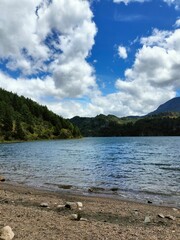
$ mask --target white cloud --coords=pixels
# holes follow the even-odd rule
[[[51,2],[47,0],[23,0],[19,1],[5,0],[0,0],[0,60],[7,60],[6,67],[14,71],[18,69],[22,72],[23,79],[28,75],[34,74],[46,71],[51,75],[55,86],[59,91],[59,97],[77,97],[82,96],[97,88],[94,73],[93,67],[88,64],[86,59],[89,55],[94,44],[94,40],[97,30],[94,22],[92,21],[93,15],[88,1],[76,0],[54,0]]]
[[[95,107],[94,112],[98,109],[100,113],[109,114],[114,114],[118,116],[137,115],[144,115],[156,109],[159,105],[176,96],[176,90],[180,88],[180,78],[179,74],[180,64],[180,28],[173,31],[162,31],[155,29],[151,36],[141,39],[142,47],[137,52],[133,66],[125,71],[124,79],[117,79],[116,84],[117,92],[104,96],[99,95],[93,99],[91,103]]]
[[[125,79],[117,79],[116,84],[117,92],[103,96],[98,94],[92,98],[90,103],[78,102],[78,103],[73,100],[67,103],[66,108],[63,110],[62,104],[51,106],[56,112],[60,110],[67,116],[71,117],[75,115],[88,116],[94,116],[99,113],[108,114],[114,114],[118,116],[139,115],[144,115],[156,109],[159,105],[176,96],[176,89],[180,89],[180,78],[179,74],[180,64],[180,29],[168,32],[155,29],[151,36],[141,39],[142,47],[137,52],[133,66],[125,71]]]
[[[147,0],[113,0],[114,3],[123,3],[127,5],[128,4],[132,2],[138,2],[142,3],[146,1],[149,1]]]
[[[180,7],[180,1],[178,0],[162,0],[169,5],[175,5],[175,9],[177,9],[177,11]]]
[[[60,89],[56,89],[53,79],[49,77],[43,80],[39,78],[36,78],[29,80],[25,78],[17,78],[16,80],[7,75],[0,72],[0,86],[3,88],[16,93],[20,95],[23,95],[32,99],[36,101],[41,102],[41,97],[48,96],[53,96],[57,97],[62,94],[61,90]]]
[[[180,88],[180,79],[179,75],[180,63],[180,28],[172,32],[154,30],[153,35],[146,38],[142,38],[141,42],[143,45],[141,49],[137,52],[135,61],[132,68],[125,70],[125,77],[124,81],[120,79],[117,80],[116,85],[117,89],[119,89],[119,97],[120,95],[122,100],[125,94],[127,101],[127,105],[129,106],[129,110],[134,111],[141,112],[142,114],[147,113],[152,110],[156,108],[159,104],[164,102],[176,95],[176,89]]]
[[[35,70],[34,68],[40,68],[41,66],[40,61],[48,57],[48,50],[46,46],[41,43],[41,39],[39,37],[36,33],[36,16],[35,14],[36,4],[38,5],[40,1],[34,1],[36,0],[29,1],[25,0],[19,1],[1,0],[0,3],[0,59],[8,59],[8,68],[12,69],[21,68],[23,72],[29,73]],[[28,60],[28,56],[32,56],[33,59]],[[33,60],[37,63],[36,66],[33,64]]]
[[[34,79],[30,80],[19,78],[15,81],[11,78],[1,73],[0,76],[0,85],[4,88],[32,98],[42,104],[46,104],[51,109],[57,113],[65,117],[72,117],[76,115],[85,116],[94,116],[100,113],[107,114],[114,114],[118,116],[137,115],[147,114],[155,109],[164,102],[176,96],[176,89],[180,89],[180,79],[179,75],[180,63],[180,29],[176,29],[173,31],[162,31],[155,29],[151,36],[145,37],[141,39],[142,47],[137,52],[133,66],[125,71],[124,79],[117,79],[116,84],[117,92],[103,96],[97,89],[88,93],[89,99],[67,99],[61,100],[58,96],[64,96],[64,88],[57,88],[52,77],[46,77],[44,80],[40,79]],[[54,96],[55,99],[52,103],[43,97]],[[67,85],[67,91],[70,92],[77,89]],[[62,83],[63,86],[67,84]]]
[[[125,59],[128,57],[126,48],[123,46],[119,46],[118,49],[118,54],[120,58]]]
[[[88,116],[94,116],[100,113],[109,114],[114,114],[118,116],[145,114],[155,109],[160,104],[168,100],[176,95],[176,89],[180,89],[180,79],[179,75],[180,63],[180,34],[179,23],[176,22],[177,29],[173,31],[162,31],[155,29],[151,36],[145,37],[141,39],[142,47],[137,51],[133,66],[125,71],[124,79],[117,79],[116,84],[117,91],[111,94],[104,96],[99,91],[96,83],[96,79],[93,67],[86,60],[89,55],[94,44],[94,38],[97,32],[95,24],[92,19],[93,15],[88,1],[76,0],[55,0],[48,5],[49,0],[44,0],[42,5],[40,0],[21,0],[21,3],[10,0],[0,0],[0,61],[7,60],[7,68],[14,70],[19,68],[23,74],[15,79],[0,71],[0,86],[6,89],[23,95],[44,104],[57,113],[65,117],[71,117],[75,115]],[[27,78],[28,74],[36,73],[43,71],[49,71],[49,76]],[[123,46],[119,47],[123,47],[120,52],[120,56],[126,58],[127,52]],[[47,99],[51,96],[51,102]],[[48,60],[49,64],[44,63]],[[38,11],[35,10],[39,6]]]
[[[114,3],[125,3],[123,4],[128,5],[130,3],[137,2],[142,3],[144,2],[151,1],[153,0],[113,0]],[[180,1],[178,0],[161,0],[164,2],[168,4],[169,6],[174,5],[176,10],[180,9]]]
[[[176,28],[180,27],[180,18],[176,20],[175,26]]]

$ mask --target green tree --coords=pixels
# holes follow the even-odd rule
[[[60,132],[59,138],[60,137],[62,139],[69,139],[73,137],[71,131],[68,129],[66,129],[62,128]]]
[[[22,128],[21,124],[19,120],[16,120],[15,134],[15,138],[21,140],[25,140],[25,134]]]
[[[12,132],[13,125],[13,121],[11,115],[11,114],[6,112],[3,120],[3,131],[8,132]]]

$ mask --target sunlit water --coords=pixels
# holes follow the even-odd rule
[[[154,203],[180,206],[180,137],[126,137],[124,138],[118,137],[116,138],[86,138],[75,140],[44,141],[7,144],[0,144],[0,174],[4,176],[12,182],[21,183],[31,186],[39,187],[58,191],[62,191],[78,192],[84,194],[91,194],[95,193],[141,201],[152,200]],[[88,193],[89,188],[93,189],[93,193]],[[71,189],[62,190],[67,187]],[[93,187],[96,187],[95,191]]]

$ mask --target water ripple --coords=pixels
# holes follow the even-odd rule
[[[118,137],[114,138],[86,138],[77,140],[57,141],[48,141],[8,144],[0,144],[0,173],[12,181],[21,182],[34,186],[47,187],[57,190],[61,185],[65,188],[72,186],[69,190],[81,189],[86,192],[91,186],[106,189],[108,193],[112,193],[111,189],[118,189],[117,194],[138,199],[145,199],[151,197],[158,196],[157,198],[167,202],[173,202],[175,203],[180,202],[179,196],[180,190],[179,184],[180,180],[179,170],[180,172],[180,137],[138,137],[140,138],[130,137],[124,138]]]

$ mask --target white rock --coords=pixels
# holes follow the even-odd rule
[[[151,222],[151,218],[148,216],[146,216],[144,220],[144,223],[150,223]]]
[[[79,221],[81,219],[81,215],[78,213],[76,214],[71,214],[70,219],[73,220]]]
[[[80,218],[80,221],[88,221],[88,219],[84,218]]]
[[[77,202],[77,206],[78,208],[82,208],[83,206],[82,202]]]
[[[160,213],[159,215],[158,213],[158,217],[162,218],[166,218],[165,217],[164,215]]]
[[[65,208],[74,209],[74,210],[77,209],[77,203],[75,202],[66,202],[65,204]]]
[[[78,220],[78,214],[71,214],[70,219],[73,220]]]
[[[42,207],[47,208],[48,207],[48,203],[47,203],[44,202],[39,205]]]
[[[172,210],[177,212],[179,210],[176,208],[172,208],[174,209]]]
[[[177,219],[173,216],[169,215],[165,216],[165,218],[175,221],[173,220],[175,220]]]
[[[12,240],[14,238],[14,234],[11,228],[12,227],[6,226],[4,227],[0,230],[0,239],[3,240]]]
[[[65,208],[65,205],[57,205],[57,209],[59,209],[60,210]]]

